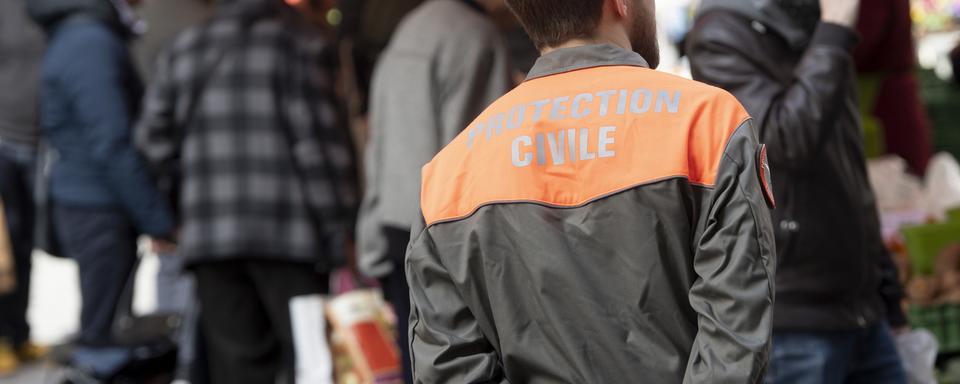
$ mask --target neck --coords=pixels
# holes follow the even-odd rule
[[[541,50],[541,54],[545,55],[559,49],[579,47],[589,45],[608,44],[612,44],[631,52],[633,49],[629,38],[622,34],[609,34],[599,33],[595,36],[590,38],[580,38],[570,40],[558,46],[545,48]]]

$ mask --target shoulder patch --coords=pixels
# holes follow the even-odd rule
[[[765,199],[770,209],[776,209],[776,203],[772,187],[772,179],[767,153],[767,145],[761,144],[758,151],[757,169],[758,175],[763,191]]]

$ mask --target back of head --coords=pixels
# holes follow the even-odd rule
[[[639,53],[653,69],[659,64],[659,53],[654,0],[506,0],[507,4],[518,18],[537,47],[545,53],[553,49],[588,44],[614,44],[621,48]]]
[[[599,26],[603,16],[603,6],[604,0],[506,0],[507,4],[520,21],[538,49],[560,46],[570,40],[590,37]]]

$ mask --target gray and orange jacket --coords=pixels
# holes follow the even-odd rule
[[[493,104],[423,170],[421,205],[423,226],[414,229],[406,263],[412,302],[410,341],[416,383],[754,383],[762,381],[770,342],[775,269],[774,238],[769,209],[773,201],[766,188],[765,155],[747,113],[733,97],[722,90],[650,70],[642,57],[608,44],[557,50],[540,58],[526,82]]]

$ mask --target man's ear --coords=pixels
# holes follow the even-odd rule
[[[619,18],[625,18],[629,14],[628,8],[628,4],[629,0],[609,0],[608,3],[613,11],[614,14]]]

